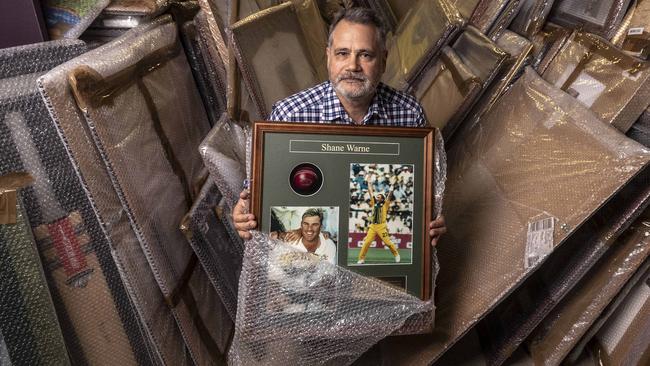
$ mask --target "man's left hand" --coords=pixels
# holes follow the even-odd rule
[[[431,244],[434,248],[436,246],[438,241],[443,234],[447,232],[445,220],[443,215],[439,215],[436,219],[430,222],[429,227],[429,235],[431,239]]]

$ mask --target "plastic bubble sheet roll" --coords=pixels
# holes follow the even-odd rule
[[[411,364],[427,364],[436,359],[489,312],[543,263],[546,257],[650,162],[650,151],[599,120],[589,110],[574,102],[571,97],[541,79],[532,69],[528,68],[525,73],[502,97],[501,101],[471,128],[463,129],[449,148],[449,168],[444,212],[449,230],[438,247],[441,270],[438,277],[437,292],[436,328],[433,337],[414,336],[392,342],[391,347],[399,352],[393,361]]]
[[[555,23],[564,26],[576,29],[583,29],[588,32],[598,34],[609,39],[613,36],[618,26],[622,20],[627,10],[631,0],[601,0],[597,1],[589,0],[556,0],[551,13],[550,20]]]
[[[69,157],[38,91],[37,78],[54,66],[69,60],[85,51],[85,45],[78,41],[64,41],[38,44],[0,51],[0,112],[0,174],[26,170],[34,179],[34,184],[21,192],[30,225],[33,231],[72,364],[88,364],[120,363],[126,365],[151,363],[148,342],[142,333],[136,310],[131,302],[111,254],[111,246],[95,214],[90,200],[70,161]]]
[[[16,212],[16,223],[0,222],[0,309],[0,365],[34,365],[38,364],[65,365],[70,364],[65,344],[46,281],[37,249],[20,197],[14,206],[9,208]],[[4,177],[0,177],[0,196],[9,192],[2,182]],[[9,194],[16,194],[15,189]]]
[[[113,252],[148,335],[165,364],[183,365],[193,361],[199,365],[222,362],[227,339],[219,313],[208,311],[212,305],[206,299],[219,299],[179,227],[207,176],[198,152],[198,145],[208,130],[209,124],[189,66],[178,40],[177,26],[168,15],[134,29],[118,39],[57,68],[41,78],[39,82],[51,113],[79,172],[93,198],[98,214],[107,227],[107,233],[114,243]]]
[[[402,291],[385,285],[378,280],[362,276],[334,265],[309,253],[302,252],[258,232],[254,232],[253,239],[247,242],[239,290],[239,297],[235,335],[229,357],[231,365],[344,365],[352,363],[356,358],[378,341],[402,327],[411,316],[431,312],[433,308],[432,302],[424,302]]]

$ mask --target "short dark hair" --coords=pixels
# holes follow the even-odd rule
[[[319,217],[320,222],[322,225],[323,219],[323,214],[322,210],[315,208],[309,208],[311,209],[307,209],[303,214],[302,217],[303,221],[305,217]]]
[[[378,41],[382,49],[386,50],[386,40],[387,30],[381,19],[374,10],[364,7],[352,7],[348,8],[343,8],[336,13],[333,18],[329,29],[328,46],[331,46],[332,40],[332,33],[340,21],[345,20],[349,22],[357,24],[370,25],[374,26],[377,31]]]

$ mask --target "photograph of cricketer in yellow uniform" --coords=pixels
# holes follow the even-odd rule
[[[391,264],[412,264],[412,233],[413,187],[413,166],[409,164],[352,164],[351,171],[351,198],[348,253],[348,265]]]

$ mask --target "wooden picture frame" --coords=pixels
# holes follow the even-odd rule
[[[382,279],[391,284],[403,283],[406,291],[424,300],[431,298],[431,249],[427,225],[433,220],[434,194],[434,128],[420,128],[340,125],[330,124],[270,122],[260,121],[254,124],[251,193],[251,211],[257,219],[259,229],[264,232],[288,230],[300,231],[301,215],[310,206],[326,214],[320,218],[321,230],[336,242],[336,259],[328,258],[331,262],[362,274]],[[277,218],[275,209],[293,214],[292,225],[298,222],[297,228]],[[314,185],[305,191],[298,191],[298,185],[305,183]],[[366,252],[361,261],[365,241]]]

